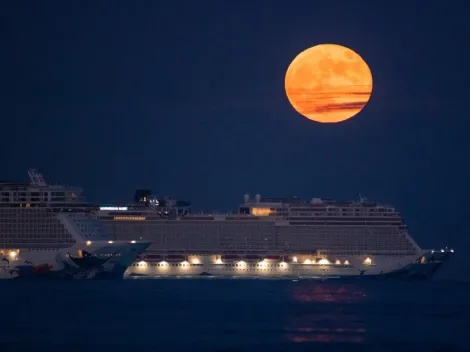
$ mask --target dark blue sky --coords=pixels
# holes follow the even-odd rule
[[[468,110],[468,35],[466,2],[448,1],[209,1],[43,1],[25,2],[16,0],[0,4],[1,74],[1,179],[25,179],[27,168],[39,168],[49,180],[83,186],[90,201],[107,202],[131,200],[135,188],[148,187],[160,195],[170,195],[192,201],[195,209],[226,210],[236,207],[245,192],[274,196],[326,197],[352,200],[359,192],[370,198],[395,205],[404,214],[412,234],[423,247],[449,244],[461,250],[469,245],[468,205],[470,172],[467,164],[470,148]],[[301,51],[318,43],[337,43],[354,49],[369,63],[374,79],[374,90],[368,106],[357,117],[337,125],[316,124],[298,115],[289,104],[284,93],[284,75],[290,61]]]

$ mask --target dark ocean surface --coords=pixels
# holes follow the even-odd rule
[[[225,280],[206,279],[192,280],[127,280],[120,282],[79,281],[61,282],[33,282],[6,280],[0,282],[2,320],[0,324],[0,351],[218,351],[395,351],[470,351],[470,283],[462,283],[439,281],[421,282],[362,282],[317,281]]]

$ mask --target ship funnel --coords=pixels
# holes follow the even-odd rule
[[[261,199],[261,195],[260,194],[256,194],[255,198],[257,203],[259,203]]]
[[[248,201],[250,196],[248,195],[250,194],[245,194],[244,197],[244,202],[247,203]]]

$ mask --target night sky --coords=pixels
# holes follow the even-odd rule
[[[131,201],[135,188],[151,188],[154,193],[192,201],[194,210],[233,210],[246,193],[273,196],[288,196],[357,199],[357,194],[396,206],[403,214],[413,236],[422,247],[430,248],[445,245],[456,248],[455,262],[462,262],[459,273],[469,275],[464,254],[470,243],[468,217],[470,174],[468,164],[469,141],[468,90],[468,28],[467,2],[447,1],[225,1],[10,1],[0,4],[1,74],[1,179],[27,180],[27,168],[38,168],[49,181],[82,186],[90,202],[106,203]],[[310,121],[295,112],[285,96],[284,79],[288,65],[299,52],[319,43],[337,43],[357,51],[370,66],[375,84],[370,102],[360,114],[344,123],[324,125]]]

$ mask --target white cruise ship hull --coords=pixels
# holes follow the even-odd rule
[[[132,243],[116,241],[112,243],[104,242],[95,242],[90,245],[86,243],[77,243],[68,248],[53,250],[29,250],[11,251],[6,255],[0,256],[0,279],[112,279],[122,279],[125,271],[148,246],[150,242],[142,242]]]
[[[398,257],[377,256],[370,264],[364,264],[361,258],[352,259],[345,265],[342,261],[325,264],[306,262],[288,262],[280,260],[244,261],[217,261],[216,256],[189,256],[182,262],[170,262],[166,261],[154,262],[141,261],[130,266],[125,273],[125,277],[130,278],[199,278],[204,277],[227,278],[305,279],[347,278],[358,277],[407,279],[416,280],[426,280],[431,278],[443,263],[450,258],[451,251],[447,250],[442,251],[423,251],[419,257],[414,256]]]

